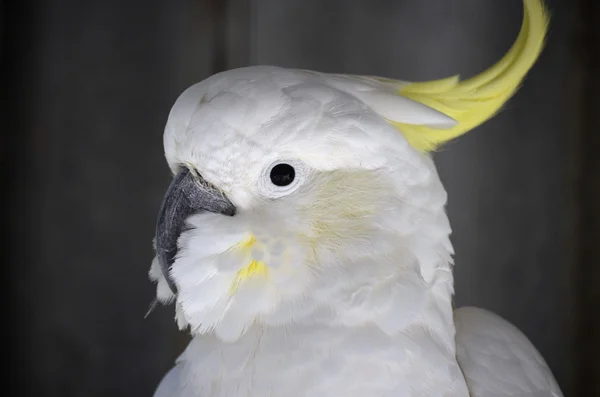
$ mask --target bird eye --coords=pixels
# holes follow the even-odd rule
[[[296,173],[294,167],[285,163],[281,163],[276,165],[271,169],[270,174],[270,179],[273,184],[280,187],[284,187],[290,185],[294,181]]]

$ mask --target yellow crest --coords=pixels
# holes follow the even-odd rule
[[[430,107],[456,120],[456,125],[446,129],[423,125],[408,124],[390,120],[403,134],[412,146],[420,151],[427,152],[434,150],[444,143],[457,137],[480,125],[495,115],[519,88],[524,78],[538,58],[544,45],[549,21],[548,14],[542,0],[524,0],[524,17],[520,33],[512,47],[499,62],[484,72],[472,78],[462,81],[456,76],[440,80],[426,82],[408,83],[399,82],[398,94]],[[380,80],[390,83],[389,78]]]

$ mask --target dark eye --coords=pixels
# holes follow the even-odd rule
[[[281,163],[276,165],[271,169],[270,176],[271,181],[274,185],[282,187],[290,185],[294,181],[295,175],[295,169],[290,165],[285,163]]]

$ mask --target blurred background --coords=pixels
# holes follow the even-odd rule
[[[518,35],[522,16],[522,0],[169,0],[123,1],[109,0],[3,1],[0,39],[2,200],[5,217],[4,262],[7,317],[3,320],[11,391],[19,395],[72,397],[149,396],[188,341],[173,322],[173,307],[161,307],[144,320],[155,287],[146,279],[153,253],[151,244],[158,207],[171,177],[163,156],[162,133],[170,108],[182,90],[214,73],[239,66],[262,64],[336,72],[378,75],[408,80],[430,80],[457,74],[467,77],[480,72],[500,59]],[[434,156],[449,194],[449,210],[456,253],[456,305],[475,305],[493,310],[517,325],[544,355],[567,396],[600,396],[600,160],[600,77],[600,3],[596,0],[547,0],[553,17],[547,47],[519,92],[499,116],[447,146]]]

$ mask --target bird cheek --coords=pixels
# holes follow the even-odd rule
[[[223,190],[226,195],[236,207],[240,211],[248,211],[256,207],[261,203],[256,193],[253,192],[245,186],[239,184],[230,187],[226,190]]]

